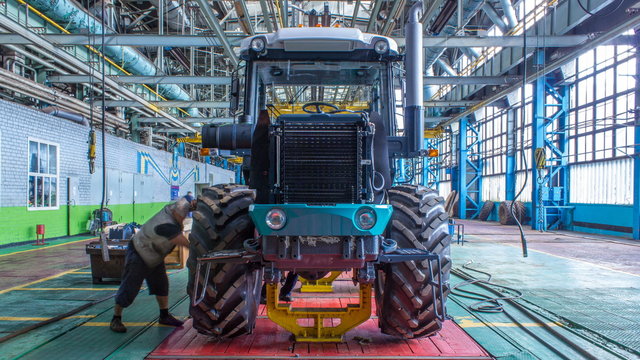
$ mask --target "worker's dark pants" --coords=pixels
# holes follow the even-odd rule
[[[143,280],[146,280],[150,295],[163,296],[168,296],[169,284],[164,262],[153,268],[149,268],[144,262],[133,245],[133,240],[129,244],[125,258],[125,267],[121,283],[116,295],[116,303],[122,307],[125,308],[132,304],[139,292],[141,288]]]
[[[282,297],[288,295],[290,295],[298,280],[298,274],[290,271],[287,275],[284,283],[280,290],[279,296]],[[266,296],[266,284],[264,284],[262,288],[262,297],[265,298]]]

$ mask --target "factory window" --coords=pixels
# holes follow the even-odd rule
[[[59,170],[58,161],[58,145],[53,143],[45,142],[39,140],[29,139],[28,144],[28,192],[27,205],[30,210],[35,210],[58,209],[58,168]]]

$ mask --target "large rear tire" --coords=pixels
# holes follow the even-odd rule
[[[193,326],[198,332],[218,338],[226,338],[251,333],[254,327],[259,305],[262,279],[262,270],[249,264],[213,264],[208,278],[204,280],[205,266],[196,275],[196,258],[210,251],[242,249],[244,241],[254,236],[254,226],[248,214],[248,208],[254,201],[255,193],[242,185],[228,184],[206,188],[198,198],[197,207],[193,214],[193,223],[190,238],[190,252],[188,261],[189,275],[188,293],[191,299],[199,296],[202,286],[206,286],[206,293],[202,302],[195,306],[190,306],[189,312],[193,319]],[[193,294],[193,287],[195,276],[199,276],[199,289]]]
[[[448,215],[444,208],[444,199],[435,191],[422,186],[404,185],[394,187],[388,191],[390,202],[394,210],[387,236],[398,242],[398,247],[424,249],[441,256],[442,280],[434,269],[433,277],[436,282],[442,281],[445,290],[442,297],[437,290],[433,298],[433,285],[428,283],[429,275],[428,261],[419,262],[413,261],[384,265],[377,272],[375,291],[379,325],[383,333],[408,339],[434,335],[442,328],[442,322],[437,315],[446,301],[449,291],[449,275],[451,267],[450,248],[451,237],[448,231]]]

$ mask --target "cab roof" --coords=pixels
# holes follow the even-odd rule
[[[262,37],[266,43],[266,49],[276,49],[283,50],[287,52],[348,52],[358,50],[374,50],[374,46],[379,40],[384,40],[388,43],[390,55],[398,55],[398,44],[391,38],[375,34],[363,33],[359,29],[351,28],[321,27],[299,27],[297,28],[284,28],[272,33],[252,36],[244,39],[241,43],[241,54],[247,54],[254,38]]]

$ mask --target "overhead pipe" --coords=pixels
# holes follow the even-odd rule
[[[456,77],[460,75],[446,62],[441,58],[439,58],[436,60],[436,64],[439,65],[442,70],[449,75],[452,76]]]
[[[88,125],[87,119],[82,115],[76,112],[68,111],[61,108],[57,106],[48,106],[48,107],[41,109],[41,111],[50,115],[60,118],[64,119],[69,120],[78,124],[84,125]]]
[[[30,0],[29,4],[54,21],[67,23],[66,29],[70,32],[81,33],[87,32],[93,34],[101,34],[103,30],[103,25],[86,11],[70,0]],[[106,46],[103,50],[105,54],[117,63],[121,64],[124,69],[132,73],[139,75],[146,75],[153,76],[158,75],[158,70],[156,66],[140,52],[132,47],[122,46]],[[173,100],[190,100],[191,98],[188,93],[179,86],[174,84],[163,84],[158,86],[160,95]],[[198,109],[189,109],[190,116],[198,116]],[[113,29],[106,27],[104,28],[105,34],[115,34]]]
[[[476,59],[480,57],[480,55],[475,49],[470,47],[465,47],[467,48],[462,48],[460,49],[463,53],[465,55],[471,60]]]
[[[513,29],[514,28],[518,25],[518,21],[515,10],[510,0],[500,0],[500,3],[503,9],[504,14],[507,20],[508,25],[509,29]]]
[[[496,10],[491,3],[488,2],[482,5],[482,9],[484,12],[489,18],[500,30],[504,35],[508,30],[507,24],[505,22],[502,17],[498,14]]]
[[[184,7],[179,1],[171,0],[149,0],[158,10],[160,7],[160,1],[164,1],[164,12],[166,17],[168,21],[167,26],[173,30],[180,31],[184,29],[189,29],[192,25],[191,20],[185,12]]]
[[[481,8],[484,3],[484,0],[467,0],[463,2],[462,11],[462,20],[461,22],[462,26],[466,26],[469,22],[477,13]],[[446,49],[444,48],[434,48],[430,47],[426,48],[425,63],[425,67],[431,67],[436,61],[443,54]],[[451,36],[456,34],[458,30],[458,21],[457,16],[451,16],[440,33],[442,35],[447,36]]]
[[[423,32],[420,17],[422,10],[422,2],[418,1],[409,10],[407,22],[405,26],[405,60],[406,80],[405,103],[404,115],[405,115],[404,127],[409,152],[419,152],[423,145],[424,128],[423,93],[424,88],[423,77]]]

